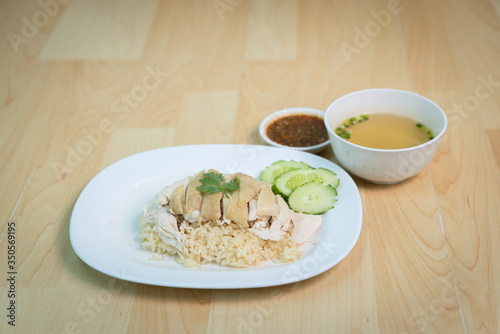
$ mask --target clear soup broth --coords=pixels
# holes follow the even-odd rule
[[[427,127],[415,120],[405,116],[401,116],[389,113],[374,113],[359,116],[347,120],[342,124],[336,128],[335,132],[343,138],[355,144],[367,147],[379,149],[398,149],[416,146],[424,143],[434,138],[432,133]]]

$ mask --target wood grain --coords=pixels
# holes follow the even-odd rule
[[[278,1],[270,2],[262,0],[258,0],[253,2],[248,14],[249,16],[247,30],[245,49],[245,60],[280,60],[295,59],[297,52],[297,3],[295,0],[289,1]]]
[[[63,9],[64,13],[59,19],[57,25],[42,49],[39,59],[45,60],[66,59],[135,59],[140,56],[154,16],[158,1],[154,0],[142,1],[133,0],[121,1],[109,1],[91,2],[78,0],[69,2],[64,8],[54,5],[51,10],[56,13]],[[117,18],[109,21],[110,16]],[[46,11],[50,17],[51,11]]]
[[[3,309],[0,332],[87,333],[159,332],[185,333],[500,333],[500,196],[500,67],[500,2],[492,0],[310,1],[267,1],[73,0],[20,1],[8,0],[0,3],[0,157],[0,256],[3,274],[0,283],[0,304]],[[69,238],[69,225],[74,204],[86,184],[107,165],[132,154],[161,147],[209,143],[262,144],[257,131],[260,120],[272,111],[301,105],[324,110],[333,100],[350,92],[376,86],[411,90],[437,102],[448,115],[448,129],[431,164],[414,178],[392,186],[373,185],[354,176],[363,201],[363,228],[357,245],[341,263],[321,275],[294,284],[249,290],[203,290],[156,287],[118,280],[91,269],[74,253]],[[9,220],[16,223],[16,327],[9,325],[5,308],[11,303],[7,256]],[[337,162],[330,147],[319,155]]]
[[[185,126],[177,127],[178,134],[177,139],[174,143],[179,145],[184,144],[225,143],[231,143],[233,138],[238,106],[239,94],[234,91],[229,91],[215,92],[185,92],[179,122]]]

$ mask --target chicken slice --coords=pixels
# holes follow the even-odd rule
[[[159,199],[159,195],[158,197],[147,205],[143,210],[143,215],[141,218],[141,223],[146,224],[152,226],[156,225],[157,221],[156,220],[158,214],[161,213],[166,213],[167,211],[167,207],[161,205],[161,201]]]
[[[272,221],[269,229],[270,231],[270,240],[278,241],[284,238],[285,235],[289,228],[291,221],[293,212],[285,201],[280,195],[276,195],[276,200],[278,204],[279,208],[279,215]]]
[[[191,177],[186,177],[182,179],[177,181],[170,185],[165,187],[160,195],[159,194],[158,202],[160,206],[164,206],[168,205],[172,196],[174,192],[178,187],[178,186],[183,185],[186,187],[191,180]]]
[[[292,218],[293,210],[291,210],[286,202],[280,195],[276,195],[276,200],[279,207],[279,213],[278,217],[274,219],[272,223],[271,228],[276,224],[276,228],[278,228],[281,230],[286,232],[288,230],[290,222],[292,221]]]
[[[225,210],[225,215],[226,220],[232,221],[242,227],[248,227],[248,208],[247,203],[241,202],[239,201],[239,197],[237,192],[228,195],[229,197]]]
[[[174,214],[179,214],[183,215],[184,213],[184,208],[183,203],[185,199],[185,188],[186,188],[184,184],[182,184],[175,188],[175,189],[171,195],[169,200],[170,212]]]
[[[229,197],[223,196],[222,199],[221,204],[222,210],[221,215],[222,213],[221,222],[222,223],[230,224],[231,221],[226,216],[228,206],[229,202]],[[231,196],[230,193],[229,196]]]
[[[207,193],[203,194],[203,198],[200,215],[199,215],[197,220],[201,222],[210,220],[213,221],[217,221],[221,219],[221,200],[223,195],[220,191],[219,193],[211,194]]]
[[[159,206],[158,201],[154,201],[144,208],[144,212],[141,218],[141,223],[146,224],[151,226],[155,226],[156,224],[158,214],[167,212],[167,208]]]
[[[256,208],[256,214],[259,216],[272,216],[277,217],[280,211],[280,208],[276,200],[276,197],[271,188],[268,184],[263,184],[260,192],[257,199]]]
[[[237,177],[240,181],[238,190],[230,194],[225,213],[225,217],[242,227],[245,228],[249,227],[248,222],[248,203],[258,195],[264,183],[248,175],[241,173],[237,173],[232,176]]]
[[[201,222],[209,220],[216,221],[220,220],[221,216],[221,202],[223,194],[222,192],[212,194],[210,193],[204,193],[203,196],[201,210],[198,220]],[[212,172],[218,174],[219,172],[212,169],[207,172]]]
[[[157,221],[157,225],[155,227],[159,237],[164,243],[172,246],[182,251],[185,237],[178,229],[177,220],[173,215],[167,212],[159,212],[156,217]]]
[[[266,221],[265,223],[258,220],[249,230],[264,240],[269,240],[278,241],[283,239],[288,229],[290,224],[293,211],[289,209],[287,204],[280,195],[275,195],[274,197],[279,209],[279,214],[271,220],[270,224]]]
[[[292,221],[294,228],[292,234],[292,239],[298,243],[301,244],[311,237],[322,225],[322,215],[311,215],[299,213],[292,212]]]
[[[184,211],[185,211],[184,215],[185,219],[191,222],[196,222],[201,210],[202,202],[202,195],[200,191],[195,188],[201,185],[200,180],[205,172],[205,170],[201,170],[196,176],[194,176],[191,180],[187,187],[186,191],[184,207]]]
[[[255,199],[250,200],[249,204],[248,205],[249,208],[248,219],[250,227],[254,227],[256,225],[255,224],[259,223],[258,226],[268,226],[269,219],[272,217],[268,216],[261,216],[257,214],[257,199],[253,198]],[[263,221],[266,224],[262,224]]]
[[[248,220],[251,221],[256,220],[260,218],[257,214],[257,201],[255,198],[251,200],[250,201],[248,205],[249,211],[248,216]]]

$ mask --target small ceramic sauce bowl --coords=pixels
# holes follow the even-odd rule
[[[315,116],[323,120],[324,120],[325,112],[317,109],[301,107],[297,107],[293,108],[289,108],[277,111],[270,114],[265,118],[264,118],[260,124],[259,129],[260,136],[270,145],[281,148],[285,148],[297,150],[312,153],[317,153],[321,151],[326,148],[329,144],[331,140],[328,139],[319,144],[312,146],[305,146],[299,147],[293,146],[283,145],[272,140],[267,134],[267,129],[270,124],[279,119],[287,116],[298,115],[304,115]]]

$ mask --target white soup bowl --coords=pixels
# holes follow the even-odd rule
[[[391,184],[403,181],[421,172],[431,161],[438,147],[440,140],[444,134],[447,127],[447,118],[443,110],[435,103],[427,98],[412,92],[393,89],[367,89],[348,94],[334,101],[327,109],[324,119],[335,156],[341,165],[351,173],[373,183],[382,184]],[[357,145],[337,135],[334,130],[346,120],[364,114],[369,114],[378,112],[390,113],[409,117],[426,126],[433,132],[434,138],[427,142],[420,145],[401,149],[378,149]]]

